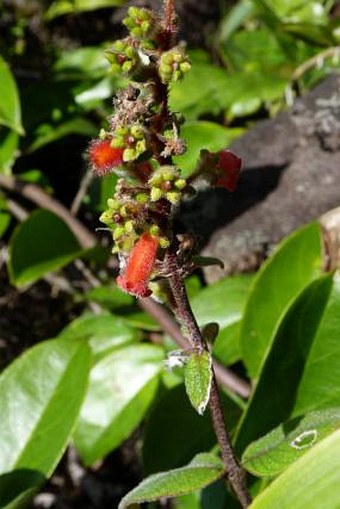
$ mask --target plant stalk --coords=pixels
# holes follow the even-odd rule
[[[245,473],[239,463],[235,455],[227,429],[221,401],[216,380],[214,369],[212,368],[213,372],[210,395],[209,404],[213,426],[221,452],[222,459],[226,469],[226,476],[235,495],[243,508],[249,507],[251,500],[250,495],[246,487],[245,480]],[[201,352],[208,348],[202,335],[192,311],[186,291],[183,278],[183,274],[176,251],[174,244],[168,248],[164,261],[168,275],[168,279],[174,300],[176,315],[180,323],[185,330],[191,345],[195,351]]]

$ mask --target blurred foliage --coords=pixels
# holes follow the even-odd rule
[[[162,345],[150,345],[146,340],[152,332],[160,335],[159,326],[111,283],[112,275],[97,250],[82,250],[66,223],[51,212],[28,210],[29,218],[16,226],[6,194],[0,191],[0,236],[10,253],[8,266],[13,284],[23,286],[64,267],[81,256],[98,276],[96,286],[87,292],[75,291],[75,303],[100,305],[105,312],[98,316],[87,313],[67,327],[57,338],[32,347],[6,369],[0,378],[0,440],[6,447],[1,456],[0,472],[3,486],[22,485],[22,491],[0,491],[0,501],[12,508],[19,506],[51,474],[71,438],[86,464],[92,464],[120,445],[145,418],[143,454],[147,472],[170,468],[169,476],[143,486],[121,506],[146,498],[189,493],[220,477],[222,471],[217,457],[198,454],[212,449],[214,442],[209,426],[182,402],[184,378],[181,368],[168,375],[161,370],[163,358],[175,346],[168,337]],[[289,237],[254,277],[236,276],[206,288],[192,279],[193,307],[200,325],[218,321],[221,327],[212,352],[226,366],[238,361],[253,381],[253,394],[247,404],[228,393],[223,398],[245,467],[252,473],[277,478],[254,503],[254,507],[273,507],[277,496],[287,485],[294,504],[307,475],[313,481],[296,507],[320,508],[320,500],[312,496],[318,486],[324,494],[322,504],[329,509],[339,507],[338,489],[329,483],[329,476],[321,476],[319,463],[308,464],[318,450],[323,463],[339,473],[340,462],[339,417],[340,397],[338,386],[340,293],[338,277],[321,273],[320,230],[315,223]],[[1,4],[0,67],[0,175],[12,175],[40,186],[46,192],[70,207],[86,171],[86,146],[112,110],[112,97],[123,80],[111,75],[103,51],[119,33],[112,13],[124,0],[100,0],[8,1]],[[193,68],[181,85],[172,86],[170,100],[172,108],[184,114],[188,122],[182,130],[189,150],[181,160],[186,175],[193,171],[200,149],[221,150],[258,119],[273,115],[290,105],[295,94],[303,92],[339,66],[340,25],[334,0],[241,0],[232,4],[222,1],[223,12],[214,35],[203,48],[189,48]],[[100,182],[92,180],[82,200],[81,219],[89,222],[103,209],[117,177],[109,177]],[[206,500],[220,500],[221,486],[217,483],[193,497],[175,499],[176,508],[217,507]],[[303,447],[293,440],[313,428],[315,437]],[[185,489],[175,482],[178,474],[185,482]]]

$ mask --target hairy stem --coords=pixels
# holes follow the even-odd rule
[[[214,369],[213,367],[213,373],[209,403],[213,426],[221,452],[222,459],[225,465],[227,478],[232,488],[242,507],[245,508],[249,506],[251,499],[246,487],[245,480],[245,474],[236,457],[228,434],[222,405],[218,390]],[[206,344],[190,306],[183,280],[183,276],[175,247],[171,246],[168,250],[164,260],[166,268],[169,274],[169,283],[173,296],[176,308],[176,314],[179,321],[186,331],[191,345],[197,351],[202,351],[207,348]]]

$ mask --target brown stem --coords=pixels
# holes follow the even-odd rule
[[[238,461],[233,450],[229,436],[226,427],[226,423],[215,377],[214,368],[212,368],[213,372],[209,405],[214,429],[221,452],[222,459],[226,469],[227,478],[232,488],[242,507],[245,508],[249,506],[251,499],[246,487],[245,480],[245,474]],[[166,254],[164,262],[169,275],[169,283],[175,302],[177,315],[180,322],[187,332],[189,341],[195,350],[202,351],[207,348],[205,342],[192,311],[190,305],[185,288],[178,258],[176,252],[176,246],[170,246]]]
[[[139,305],[148,315],[152,316],[161,327],[163,331],[171,337],[181,349],[188,350],[190,346],[189,342],[182,334],[178,325],[170,313],[163,307],[150,298],[139,300]],[[237,394],[243,398],[247,399],[250,394],[250,387],[248,383],[237,375],[232,371],[224,366],[213,360],[214,369],[218,383],[224,388]]]

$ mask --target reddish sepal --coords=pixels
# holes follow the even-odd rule
[[[123,155],[124,149],[112,147],[109,140],[95,140],[91,142],[88,151],[89,159],[93,169],[99,176],[103,176],[113,169],[119,166],[123,163]]]
[[[131,251],[124,272],[118,276],[117,281],[118,286],[124,291],[139,298],[151,296],[151,292],[148,286],[149,279],[155,263],[159,242],[158,237],[153,236],[148,233],[144,233],[137,242]]]
[[[223,150],[219,152],[219,159],[218,163],[217,168],[219,175],[214,185],[219,187],[223,187],[230,191],[235,191],[237,184],[242,165],[242,159],[240,158],[230,150]]]

